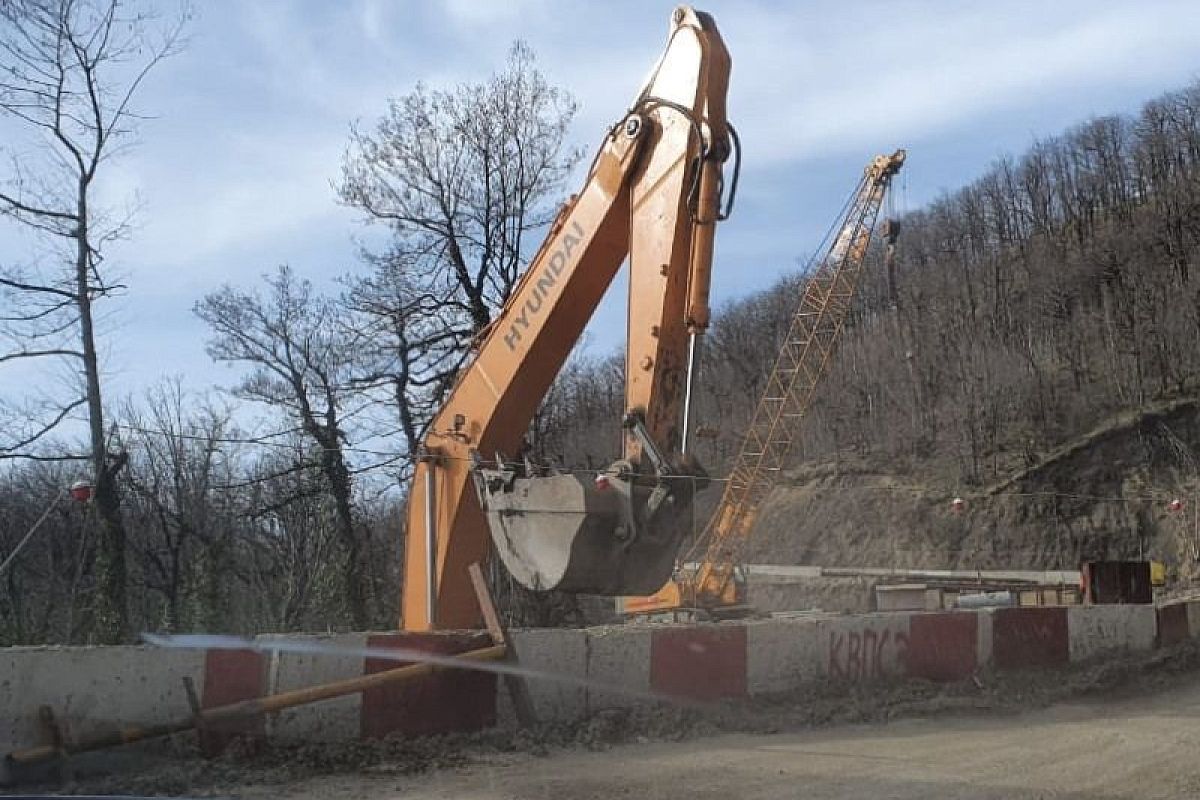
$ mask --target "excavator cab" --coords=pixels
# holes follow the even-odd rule
[[[708,300],[715,225],[728,215],[736,188],[738,153],[736,134],[725,118],[730,58],[711,16],[682,5],[672,13],[666,48],[627,112],[608,130],[581,189],[564,206],[513,292],[462,370],[426,433],[408,501],[402,625],[409,630],[474,627],[480,619],[467,569],[496,553],[516,580],[531,589],[614,595],[653,592],[669,579],[683,538],[692,530],[692,500],[706,480],[688,458],[687,435],[700,337],[709,322]],[[516,458],[534,415],[622,264],[628,264],[629,286],[622,458],[600,473],[564,472]],[[734,155],[732,180],[723,178],[723,164]]]

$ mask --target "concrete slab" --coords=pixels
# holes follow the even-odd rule
[[[832,680],[863,682],[900,677],[906,673],[906,661],[909,642],[909,624],[911,613],[877,613],[828,618],[819,622],[819,650],[821,654],[822,674]]]
[[[588,663],[587,653],[588,647],[586,631],[579,629],[519,629],[508,632],[516,650],[521,667],[573,679],[579,683],[569,683],[531,677],[526,680],[535,711],[540,721],[560,720],[567,721],[583,717],[587,712],[587,688],[582,682],[587,679]],[[517,719],[505,684],[502,680],[499,685],[498,724],[505,727],[515,726]]]
[[[978,667],[978,615],[969,612],[940,612],[911,615],[906,656],[907,676],[936,681],[955,681],[970,677]]]
[[[86,735],[127,723],[146,724],[186,718],[191,715],[182,680],[189,676],[200,688],[204,674],[205,652],[198,650],[175,650],[141,646],[113,646],[109,647],[21,647],[0,649],[0,753],[43,743],[38,723],[38,707],[47,704],[74,735]]]
[[[744,625],[737,623],[663,627],[655,630],[652,637],[650,669],[650,683],[653,691],[673,696],[707,700],[745,696],[747,692],[747,639]]]
[[[773,619],[773,620],[746,622],[747,650],[747,690],[750,695],[788,691],[816,680],[823,674],[820,642],[822,638],[816,619]]]
[[[1153,605],[1093,605],[1068,608],[1067,612],[1070,661],[1080,661],[1107,652],[1122,652],[1153,649],[1156,636],[1156,615]]]
[[[1028,608],[1005,608],[992,610],[993,636],[993,658],[996,669],[1019,669],[1023,668],[1061,666],[1069,662],[1069,638],[1067,632],[1067,607],[1032,607]]]
[[[647,702],[645,697],[650,691],[650,660],[654,625],[626,625],[589,628],[586,632],[588,655],[587,678],[592,682],[625,688],[636,694],[629,694],[611,691],[602,686],[590,685],[587,691],[587,708],[589,713],[602,709],[629,707]]]
[[[282,741],[342,741],[357,738],[360,728],[361,694],[354,694],[282,711],[268,719],[268,734]],[[284,653],[271,653],[268,668],[267,693],[274,694],[362,676],[364,659],[363,654],[334,655],[323,653]],[[329,647],[342,647],[360,650],[366,646],[367,636],[365,633],[292,635],[260,635],[257,640],[269,643],[271,639],[307,642]]]
[[[1188,630],[1190,638],[1200,638],[1200,600],[1190,600],[1185,603],[1187,610]]]
[[[1169,645],[1184,641],[1190,636],[1188,607],[1186,603],[1173,603],[1157,607],[1157,645],[1162,646]]]
[[[984,669],[994,667],[993,650],[993,618],[991,609],[983,609],[975,612],[977,621],[977,663],[979,668]]]

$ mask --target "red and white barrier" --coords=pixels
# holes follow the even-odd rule
[[[606,708],[635,705],[657,695],[716,700],[782,692],[820,681],[863,682],[916,678],[937,681],[962,680],[987,667],[999,670],[1056,667],[1113,652],[1143,650],[1200,635],[1200,601],[1170,605],[1009,608],[969,611],[818,615],[697,625],[628,625],[575,630],[545,629],[513,631],[512,639],[524,668],[565,677],[567,681],[529,679],[535,710],[542,720],[570,720]],[[190,713],[182,679],[187,676],[199,687],[204,708],[400,667],[401,661],[363,657],[362,648],[401,648],[448,654],[477,648],[487,641],[480,633],[376,634],[353,633],[302,638],[351,650],[346,654],[224,650],[190,651],[136,647],[12,648],[0,651],[0,752],[42,743],[37,707],[48,704],[77,736],[119,723],[146,724],[180,719]],[[495,673],[456,671],[283,711],[266,719],[210,733],[219,739],[239,732],[296,740],[331,740],[472,730],[513,722],[511,702]]]

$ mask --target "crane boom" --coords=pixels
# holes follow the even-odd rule
[[[635,613],[683,608],[713,608],[738,605],[744,598],[734,576],[744,548],[765,499],[774,486],[816,390],[827,371],[855,294],[876,219],[892,179],[906,159],[904,149],[872,159],[841,219],[830,250],[808,275],[803,293],[729,475],[717,510],[682,561],[697,563],[694,573],[682,573],[652,596],[624,598],[623,610]]]

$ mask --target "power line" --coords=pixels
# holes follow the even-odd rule
[[[1015,499],[1056,499],[1119,503],[1161,500],[1174,497],[1178,492],[1162,490],[1120,495],[1101,495],[1075,492],[1047,491],[1010,492],[1006,491],[963,492],[945,488],[917,484],[880,486],[816,486],[792,483],[780,485],[776,488],[801,490],[815,494],[889,493],[927,496],[930,501],[940,503],[945,497],[956,496],[971,502],[984,504]],[[198,435],[119,423],[118,428],[140,433],[208,443],[270,447],[292,451],[296,449],[294,444],[272,441],[283,436],[301,432],[299,428],[265,434],[254,438]],[[315,447],[319,452],[336,451],[373,456],[380,461],[352,470],[357,474],[404,462],[415,463],[420,457],[410,454],[344,444],[337,448]],[[732,479],[727,476],[701,477],[689,474],[670,474],[659,476],[666,479],[713,483],[725,483]],[[595,477],[606,473],[605,469],[593,468],[556,469],[557,474],[569,474],[585,477]],[[467,462],[474,461],[468,457],[441,455],[440,459]],[[509,462],[506,466],[521,468],[524,464],[520,462]]]

